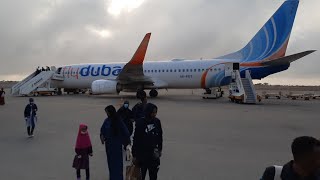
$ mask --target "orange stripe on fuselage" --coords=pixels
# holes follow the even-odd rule
[[[206,87],[206,78],[209,71],[211,69],[215,66],[223,64],[226,64],[226,62],[222,63],[220,63],[212,66],[206,69],[206,70],[203,74],[201,78],[201,88],[205,89]]]
[[[263,66],[261,62],[250,62],[248,63],[240,63],[240,66],[247,67],[258,67]]]

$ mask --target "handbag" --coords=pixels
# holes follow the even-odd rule
[[[136,165],[132,164],[126,167],[126,180],[141,180],[142,178],[140,167]]]
[[[80,169],[81,162],[81,158],[78,157],[78,155],[75,155],[73,162],[73,163],[72,167],[76,169]]]

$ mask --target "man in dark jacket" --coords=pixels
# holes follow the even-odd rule
[[[160,160],[162,149],[163,139],[162,134],[163,134],[160,120],[156,116],[157,112],[157,108],[154,104],[148,103],[145,109],[145,117],[141,118],[136,121],[136,127],[133,140],[132,154],[133,156],[133,162],[139,166],[140,166],[142,175],[142,180],[144,180],[146,176],[146,172],[149,171],[150,180],[156,180],[158,171],[159,170]]]
[[[35,123],[37,120],[37,113],[38,109],[36,103],[35,105],[34,100],[33,98],[29,98],[29,103],[30,104],[26,105],[24,112],[24,116],[26,121],[27,127],[27,132],[29,137],[33,137],[34,136],[33,132],[35,127]]]
[[[294,140],[291,146],[293,156],[293,160],[284,165],[281,171],[281,167],[277,167],[273,166],[266,168],[266,169],[263,175],[262,180],[272,180],[276,179],[289,180],[320,180],[320,176],[319,172],[320,168],[320,141],[312,137],[303,136],[295,139]]]
[[[132,109],[132,110],[134,117],[135,122],[138,119],[143,118],[145,114],[144,111],[145,107],[147,103],[147,97],[145,91],[141,91],[139,96],[141,101],[142,102],[137,103]]]
[[[0,105],[4,105],[5,103],[5,92],[3,88],[1,88],[0,93]]]
[[[129,101],[125,101],[123,105],[117,112],[117,113],[122,120],[125,124],[129,132],[130,136],[132,135],[133,131],[133,125],[134,119],[133,114],[129,107]]]

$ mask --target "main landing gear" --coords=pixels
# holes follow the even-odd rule
[[[155,89],[151,89],[149,93],[150,97],[154,98],[158,96],[158,91]],[[138,90],[136,94],[136,97],[139,99],[141,99],[142,96],[146,94],[144,90]]]
[[[149,92],[150,97],[152,97],[153,98],[158,96],[158,94],[157,90],[153,89]]]

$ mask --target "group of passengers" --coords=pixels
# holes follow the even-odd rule
[[[107,160],[109,171],[109,180],[123,180],[123,148],[132,156],[132,163],[139,167],[142,179],[145,179],[147,171],[149,171],[150,180],[156,180],[159,168],[162,149],[162,129],[160,120],[156,117],[158,108],[157,106],[151,103],[147,103],[146,95],[141,97],[141,102],[135,105],[132,110],[130,110],[128,101],[125,101],[117,112],[113,105],[106,106],[105,110],[107,117],[101,127],[100,134],[101,143],[105,145],[105,149],[107,156]],[[89,168],[89,156],[92,156],[92,146],[88,131],[88,126],[84,124],[80,124],[75,150],[76,154],[73,162],[73,166],[76,170],[77,179],[80,179],[80,169],[86,169],[86,179],[89,179],[90,175]]]
[[[35,72],[35,76],[39,74],[44,71],[50,71],[51,70],[49,66],[43,67],[41,68],[38,66]]]

